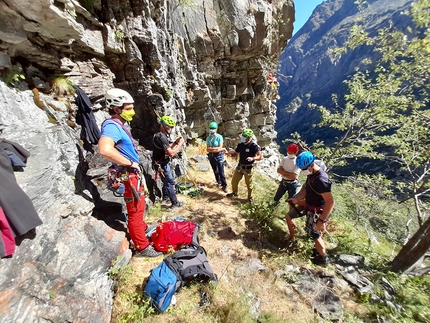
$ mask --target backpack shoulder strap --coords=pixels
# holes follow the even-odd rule
[[[321,177],[321,173],[320,172],[319,176],[317,176],[311,180],[308,180],[307,178],[306,182],[309,186],[316,194],[321,195],[322,195],[322,194],[318,192],[313,188],[311,184],[313,180],[317,179]]]

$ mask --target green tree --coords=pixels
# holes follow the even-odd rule
[[[319,155],[325,158],[327,164],[331,166],[345,165],[349,159],[369,158],[390,160],[398,175],[394,184],[404,198],[400,203],[412,200],[415,206],[416,216],[420,228],[406,243],[391,263],[393,271],[405,271],[422,258],[430,246],[430,221],[428,217],[430,190],[430,141],[429,137],[430,123],[429,95],[430,89],[430,0],[419,0],[411,6],[410,13],[414,24],[404,31],[397,30],[393,25],[379,30],[376,36],[371,36],[366,32],[364,20],[358,23],[352,28],[349,40],[345,43],[343,48],[336,50],[334,54],[339,55],[358,46],[373,46],[379,57],[377,61],[372,62],[368,59],[363,62],[373,66],[370,70],[358,71],[346,82],[348,90],[344,98],[344,108],[337,104],[335,109],[330,110],[323,107],[317,107],[322,115],[321,125],[339,130],[342,134],[330,148],[323,148],[320,142],[315,145]],[[338,103],[335,96],[333,102]]]

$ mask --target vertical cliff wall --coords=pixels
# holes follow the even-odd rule
[[[31,65],[33,74],[46,82],[51,74],[65,75],[94,99],[103,94],[106,89],[114,85],[130,91],[137,100],[138,114],[132,125],[134,134],[146,148],[150,148],[150,138],[157,127],[154,109],[160,113],[176,115],[189,137],[204,136],[208,122],[215,120],[220,124],[220,131],[235,142],[241,129],[248,126],[254,129],[261,145],[268,145],[276,135],[274,128],[276,109],[273,103],[277,95],[277,85],[273,89],[267,82],[267,73],[274,73],[281,52],[292,33],[294,10],[293,1],[251,1],[247,0],[179,1],[59,1],[39,0],[37,5],[28,6],[25,1],[4,0],[0,4],[2,66],[7,66],[9,61],[18,62],[27,70]]]
[[[113,262],[121,256],[125,262],[130,258],[123,220],[112,217],[108,212],[120,214],[121,206],[99,182],[103,179],[108,165],[81,147],[80,129],[74,122],[76,108],[73,97],[59,101],[52,98],[52,75],[63,75],[85,91],[93,102],[97,120],[103,120],[101,99],[106,90],[114,86],[127,90],[135,97],[137,114],[131,125],[133,134],[145,148],[151,149],[151,137],[158,127],[155,113],[175,115],[180,122],[181,130],[189,139],[204,136],[208,123],[214,120],[219,123],[228,145],[234,146],[242,127],[253,127],[262,146],[269,145],[274,137],[275,107],[273,103],[277,95],[277,85],[269,86],[266,74],[274,72],[281,50],[291,36],[294,11],[292,1],[211,1],[101,0],[87,1],[65,0],[39,0],[31,2],[18,0],[0,0],[0,73],[3,78],[18,76],[12,87],[0,82],[0,136],[20,143],[32,153],[25,172],[17,175],[17,180],[34,204],[44,224],[36,229],[37,235],[23,239],[12,258],[0,260],[0,322],[109,322],[112,303],[112,283],[107,274]],[[94,204],[105,208],[96,210]]]

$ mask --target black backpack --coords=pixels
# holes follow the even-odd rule
[[[193,282],[201,282],[206,283],[212,280],[217,284],[218,280],[217,275],[215,274],[210,266],[207,258],[205,249],[199,245],[193,243],[185,248],[177,251],[173,254],[165,258],[164,260],[168,266],[176,275],[178,279],[178,282],[181,281],[181,287],[189,284]]]

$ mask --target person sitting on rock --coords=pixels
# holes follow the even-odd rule
[[[111,118],[104,121],[102,125],[101,134],[98,144],[99,153],[108,160],[113,163],[116,170],[117,176],[124,185],[125,189],[123,196],[126,204],[128,216],[128,220],[127,224],[129,233],[136,249],[135,256],[146,257],[155,257],[163,254],[155,250],[147,238],[145,231],[150,229],[144,220],[145,200],[143,182],[141,178],[140,163],[136,145],[133,138],[127,128],[124,126],[126,122],[130,122],[135,114],[134,107],[134,100],[129,93],[121,89],[114,88],[107,91],[105,98],[106,106],[108,107]]]
[[[211,166],[214,173],[216,182],[222,189],[227,194],[227,185],[224,170],[224,154],[225,148],[223,148],[223,136],[217,133],[218,125],[216,122],[211,122],[209,125],[209,135],[206,139],[208,158]]]
[[[241,142],[237,146],[234,152],[226,152],[226,155],[234,157],[239,154],[239,162],[237,166],[233,175],[231,183],[232,187],[232,192],[227,194],[228,197],[238,196],[238,184],[244,175],[248,193],[248,203],[253,201],[252,197],[253,185],[252,177],[253,173],[252,170],[254,162],[258,161],[263,159],[261,149],[253,140],[254,134],[252,130],[248,128],[243,130],[241,137]]]

